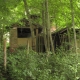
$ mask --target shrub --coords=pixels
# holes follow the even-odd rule
[[[0,54],[1,52],[0,59],[0,76],[1,76],[0,80],[54,80],[52,79],[57,80],[75,80],[76,77],[76,80],[78,80],[80,76],[79,73],[80,75],[80,61],[79,63],[80,59],[79,61],[80,57],[79,59],[80,56],[78,56],[77,60],[76,58],[76,54],[71,54],[73,53],[65,54],[63,51],[61,54],[61,51],[55,54],[56,55],[50,54],[47,58],[46,54],[41,53],[39,54],[31,50],[31,52],[30,50],[28,54],[26,49],[21,49],[23,50],[18,50],[14,53],[10,54],[12,53],[6,53],[8,54],[7,57],[7,69],[6,73],[4,70],[3,63],[3,52],[1,49],[0,52],[1,50]],[[77,68],[76,66],[77,64]]]

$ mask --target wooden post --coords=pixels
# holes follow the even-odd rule
[[[36,29],[36,50],[38,53],[38,29]]]
[[[7,57],[6,46],[6,39],[5,37],[3,44],[4,42],[3,47],[4,45],[3,51],[4,49],[4,68],[6,72],[7,61]]]
[[[68,46],[69,50],[71,48],[70,44],[71,46],[70,41],[70,33],[69,28],[67,28],[68,40],[68,44],[69,42]]]
[[[40,52],[40,34],[38,37],[38,52]]]
[[[29,39],[27,42],[27,54],[29,54]]]

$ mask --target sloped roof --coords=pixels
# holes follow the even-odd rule
[[[66,29],[71,29],[73,32],[73,28],[71,27],[67,27],[59,29],[58,29],[51,33],[54,34],[58,33],[62,34],[66,32],[68,30]],[[76,32],[78,30],[80,30],[80,28],[75,27],[77,28],[75,28]]]
[[[24,18],[15,23],[11,25],[11,28],[16,27],[30,27],[30,25],[28,19]],[[32,23],[33,27],[36,28],[41,28],[43,27],[39,24],[36,24]]]

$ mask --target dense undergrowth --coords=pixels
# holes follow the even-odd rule
[[[25,50],[18,50],[14,53],[9,53],[8,51],[7,56],[7,68],[6,72],[4,71],[3,62],[3,52],[0,48],[0,80],[80,80],[80,62],[79,55],[77,59],[76,58],[76,54],[70,53],[59,52],[54,55],[55,54],[50,54],[47,58],[46,53],[39,53],[39,54],[33,51],[29,51],[29,55],[27,52],[27,50],[23,49]]]

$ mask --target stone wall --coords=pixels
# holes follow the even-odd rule
[[[17,37],[17,28],[14,28],[10,30],[10,48],[16,48],[17,46],[17,42],[18,44],[17,40],[18,42]]]

